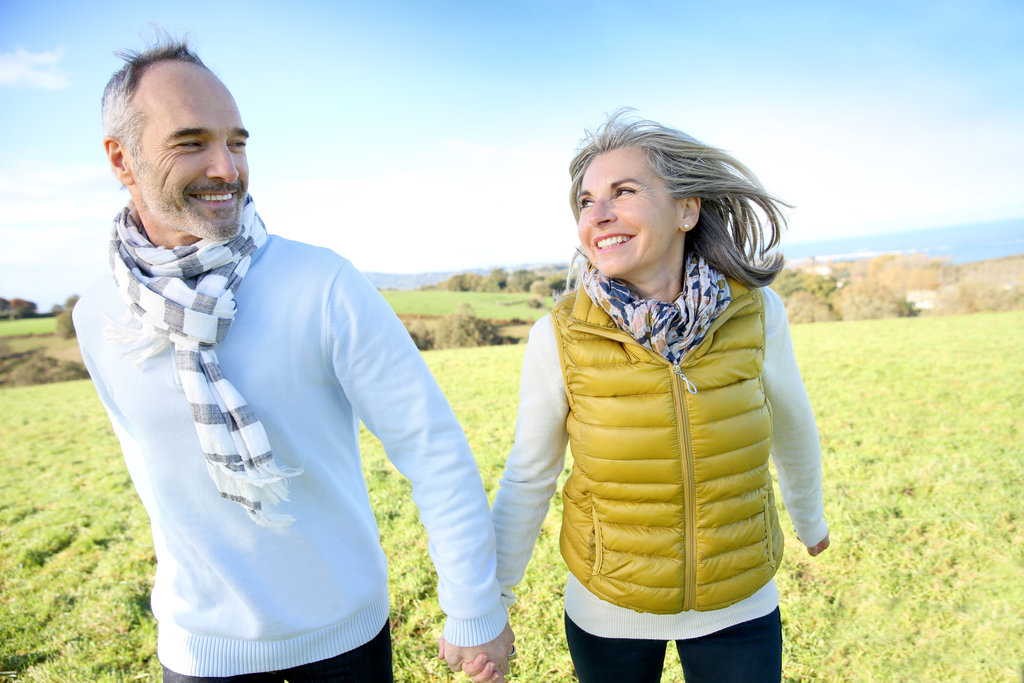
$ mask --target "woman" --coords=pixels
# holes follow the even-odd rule
[[[776,464],[781,492],[798,535],[813,557],[830,544],[822,505],[820,447],[813,415],[796,365],[782,302],[767,286],[782,268],[781,255],[764,260],[784,225],[780,202],[767,194],[751,172],[729,155],[655,122],[628,119],[621,111],[587,137],[570,165],[572,203],[582,250],[578,283],[531,332],[524,360],[516,436],[492,511],[498,542],[498,575],[507,605],[515,600],[511,589],[523,576],[564,461],[567,439],[575,460],[564,490],[560,547],[570,571],[565,594],[565,628],[570,651],[580,682],[660,681],[667,641],[676,642],[687,681],[778,681],[781,677],[781,627],[774,575],[782,556],[782,538],[768,466],[769,453]]]

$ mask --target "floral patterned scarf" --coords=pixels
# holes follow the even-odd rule
[[[701,257],[690,253],[684,265],[683,290],[673,302],[638,298],[623,282],[603,275],[590,263],[582,277],[582,287],[592,301],[608,314],[618,326],[644,347],[663,356],[674,366],[704,339],[713,321],[731,302],[730,290],[725,277]]]

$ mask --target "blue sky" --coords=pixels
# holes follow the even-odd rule
[[[102,87],[120,64],[113,51],[146,46],[156,24],[175,36],[187,35],[205,61],[233,92],[249,131],[250,190],[271,232],[330,247],[367,271],[415,272],[567,261],[577,241],[567,196],[567,165],[585,128],[598,126],[607,113],[624,106],[734,153],[774,192],[794,205],[784,243],[1024,217],[1024,4],[1019,1],[714,2],[528,0],[523,2],[132,2],[0,1],[0,296],[28,298],[45,310],[106,274],[106,244],[111,219],[128,198],[112,177],[102,152],[99,105]]]

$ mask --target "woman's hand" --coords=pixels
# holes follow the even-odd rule
[[[438,658],[446,661],[453,672],[457,672],[461,668],[471,679],[474,683],[505,683],[504,675],[510,672],[509,658],[515,653],[514,635],[508,623],[500,635],[488,643],[473,647],[460,647],[449,644],[442,636],[438,641],[439,651]]]
[[[487,659],[487,655],[481,652],[473,661],[462,663],[462,669],[473,683],[503,683],[505,679],[501,672],[497,668],[495,663]]]

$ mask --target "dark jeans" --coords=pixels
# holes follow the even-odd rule
[[[355,649],[332,658],[279,671],[248,674],[225,677],[194,677],[177,674],[164,667],[163,683],[282,683],[286,681],[292,683],[393,683],[391,639],[387,622],[378,635],[371,641]]]
[[[781,676],[782,645],[780,612],[777,607],[771,614],[698,638],[675,641],[686,682],[743,683],[779,683]],[[664,663],[667,641],[654,640],[601,638],[582,631],[566,614],[565,625],[568,645],[578,678],[583,683],[659,683]]]

